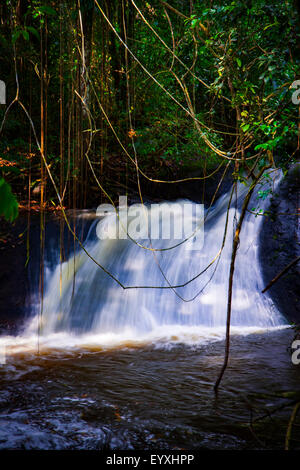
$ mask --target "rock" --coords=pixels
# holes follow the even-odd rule
[[[40,213],[32,213],[30,217],[29,246],[29,258],[27,264],[27,248],[28,216],[27,212],[21,212],[15,223],[9,223],[0,217],[0,334],[15,334],[21,331],[29,315],[34,313],[34,306],[37,301],[39,289],[40,261]],[[44,266],[49,267],[53,261],[57,264],[57,246],[60,242],[60,217],[52,213],[46,214],[45,235]],[[91,221],[76,217],[77,211],[68,215],[73,228],[73,219],[75,215],[78,236],[84,241]],[[65,226],[64,231],[64,255],[68,258],[73,251],[74,242],[70,233]]]
[[[26,233],[23,232],[27,229],[25,219],[21,217],[13,224],[7,222],[1,218],[0,227],[0,333],[5,332],[13,333],[20,318],[24,317],[26,297],[28,290],[28,278],[26,272]]]
[[[269,208],[271,215],[265,219],[262,225],[260,237],[260,256],[265,286],[292,261],[300,254],[299,216],[300,172],[300,164],[295,164],[289,171],[281,182],[272,199]],[[268,291],[277,307],[285,316],[292,323],[300,324],[300,268],[299,263],[293,267],[272,286]]]
[[[145,179],[142,180],[142,193],[146,200],[154,202],[158,202],[165,200],[188,199],[192,201],[209,205],[219,184],[221,178],[224,172],[224,166],[213,175],[207,179],[201,180],[192,180],[174,184],[157,183],[151,182]],[[232,184],[232,174],[233,170],[230,166],[218,190],[216,199],[229,190]],[[200,170],[194,170],[192,171],[187,171],[176,177],[175,179],[182,179],[203,176]],[[167,180],[173,179],[170,176],[165,178]]]

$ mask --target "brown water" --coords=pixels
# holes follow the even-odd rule
[[[300,366],[293,366],[288,348],[294,335],[293,329],[280,329],[275,331],[233,336],[230,362],[217,398],[213,391],[213,385],[223,361],[224,341],[220,340],[203,345],[189,345],[178,342],[150,343],[137,346],[133,342],[121,347],[100,350],[95,347],[83,348],[45,349],[38,355],[36,350],[8,351],[5,364],[0,366],[0,449],[118,449],[283,449],[287,426],[293,407],[291,403],[295,399],[286,392],[300,391]],[[294,426],[292,436],[291,448],[300,448],[299,427]]]

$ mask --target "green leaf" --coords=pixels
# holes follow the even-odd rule
[[[265,200],[272,191],[270,188],[266,190],[262,190],[258,191],[258,198]],[[262,211],[261,209],[260,211]]]
[[[33,34],[38,38],[36,39],[39,39],[39,35],[38,31],[33,27],[29,26],[28,25],[27,30]]]
[[[5,37],[1,34],[0,35],[0,41],[4,47],[7,47],[7,41]]]
[[[4,216],[6,220],[11,222],[17,218],[18,214],[18,203],[16,198],[13,194],[11,190],[11,186],[0,176],[0,216]]]
[[[16,42],[20,35],[22,31],[19,29],[17,30],[15,30],[12,34],[12,40],[13,44]]]
[[[239,67],[241,67],[242,63],[240,58],[236,58],[236,61]]]
[[[23,29],[22,34],[23,36],[26,41],[30,40],[29,39],[29,35],[28,31],[24,30]]]
[[[52,7],[48,6],[41,6],[39,7],[38,8],[39,12],[45,14],[55,16],[56,14],[56,12]]]

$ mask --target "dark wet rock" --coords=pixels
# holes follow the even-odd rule
[[[142,185],[142,193],[146,200],[155,202],[164,200],[188,199],[195,202],[202,203],[209,205],[216,191],[224,171],[224,166],[207,179],[199,180],[192,180],[174,184],[155,183],[144,179],[141,181]],[[230,189],[232,184],[232,168],[229,167],[218,190],[216,199]],[[162,179],[170,180],[173,179],[180,179],[198,177],[203,177],[204,175],[197,170],[186,171],[176,176],[170,176]]]
[[[260,256],[262,267],[264,280],[266,285],[292,261],[300,254],[299,213],[300,179],[300,165],[298,164],[292,167],[282,181],[272,198],[269,209],[270,213],[269,217],[265,218],[261,231],[260,240]],[[280,311],[284,314],[289,321],[295,323],[300,324],[300,265],[299,263],[294,266],[269,289],[269,293]]]
[[[28,290],[28,278],[26,274],[26,234],[23,233],[26,231],[26,224],[24,218],[19,218],[13,225],[1,219],[0,228],[0,333],[5,332],[14,333],[19,319],[24,316],[26,297]]]
[[[0,217],[0,334],[17,334],[25,325],[26,320],[33,312],[33,305],[39,294],[39,283],[41,254],[40,241],[40,213],[34,213],[30,214],[30,222],[28,226],[28,216],[27,212],[21,212],[15,223],[9,223]],[[60,215],[46,213],[45,233],[44,267],[48,267],[53,263],[57,264],[57,247],[60,242]],[[83,217],[78,217],[78,212],[72,213],[67,213],[73,228],[74,214],[76,218],[76,232],[79,238],[83,241],[86,237],[89,226],[92,221]],[[66,260],[74,250],[74,242],[72,236],[65,226],[63,232],[63,255]],[[27,237],[29,233],[29,247],[27,251]]]

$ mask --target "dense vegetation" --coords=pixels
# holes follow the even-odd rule
[[[0,41],[1,80],[6,84],[7,104],[0,106],[1,137],[0,144],[0,212],[12,220],[17,214],[16,196],[21,206],[47,208],[59,206],[58,193],[64,207],[91,207],[118,194],[137,189],[138,174],[142,185],[145,179],[176,180],[192,176],[205,177],[219,167],[228,168],[236,179],[255,178],[264,167],[277,165],[285,169],[296,159],[299,146],[299,107],[292,102],[292,84],[299,74],[300,46],[299,32],[300,10],[297,1],[232,0],[216,1],[180,0],[143,2],[139,0],[80,0],[76,1],[4,0],[0,7],[1,26]]]

